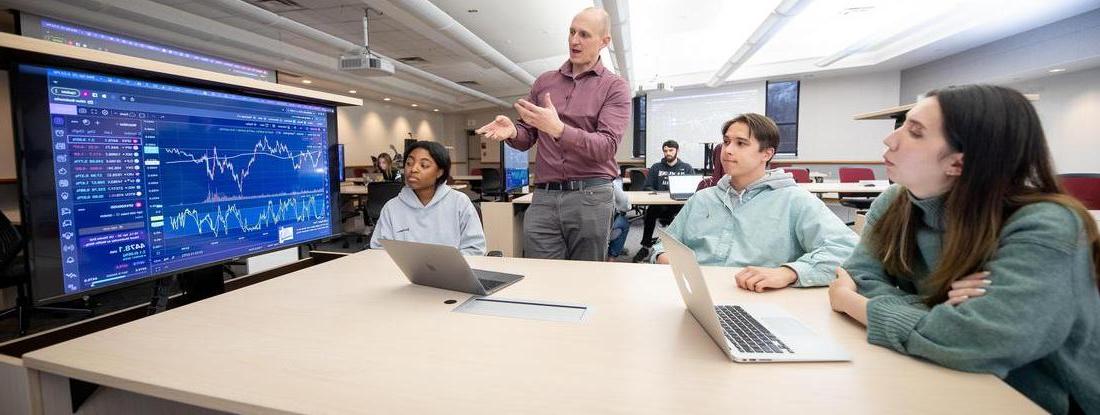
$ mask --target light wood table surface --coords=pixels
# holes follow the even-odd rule
[[[480,175],[453,175],[452,178],[457,181],[478,181],[483,180],[483,177]]]
[[[107,391],[121,390],[218,410],[245,413],[516,413],[557,414],[584,413],[676,414],[787,413],[1041,413],[1041,409],[994,376],[953,371],[867,343],[864,327],[830,310],[825,289],[788,289],[756,295],[735,288],[731,280],[736,268],[705,268],[712,295],[720,302],[768,302],[785,308],[811,329],[833,337],[854,356],[852,362],[747,364],[732,363],[685,310],[668,266],[659,265],[478,257],[468,259],[474,267],[526,275],[525,279],[499,292],[497,297],[585,304],[592,308],[580,323],[551,322],[455,313],[445,300],[467,300],[464,294],[409,284],[384,252],[372,249],[160,314],[26,354],[23,361],[41,381],[43,400],[68,409],[68,377],[105,385],[88,403],[118,413],[144,410],[121,402],[93,402],[114,397]]]
[[[684,205],[686,201],[673,200],[667,192],[635,191],[625,191],[632,205]],[[533,200],[534,193],[530,193],[513,200],[512,203],[521,204],[530,204]]]
[[[21,223],[21,214],[18,208],[6,208],[1,211],[14,225],[19,226]]]
[[[868,185],[857,183],[823,182],[825,183],[798,183],[801,187],[812,193],[820,194],[825,193],[859,193],[871,195],[879,194],[887,190],[890,186],[886,185]]]
[[[346,195],[368,195],[368,187],[364,185],[340,185],[340,193]]]

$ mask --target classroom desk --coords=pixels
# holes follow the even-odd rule
[[[6,208],[2,210],[4,216],[8,218],[11,223],[17,226],[21,226],[21,213],[19,208],[12,208],[10,209]]]
[[[483,225],[486,237],[487,249],[491,251],[500,251],[504,256],[515,257],[521,256],[523,251],[523,212],[532,201],[534,193],[530,193],[515,199],[510,202],[481,202]],[[663,193],[653,194],[649,191],[627,191],[626,193],[632,205],[683,205],[687,201],[677,201],[670,198],[667,192]]]
[[[340,194],[347,195],[357,195],[362,196],[368,194],[368,187],[361,185],[341,185],[340,188]]]
[[[103,385],[84,406],[107,413],[166,412],[184,405],[241,413],[655,413],[893,413],[1041,413],[1041,409],[996,377],[950,370],[867,343],[864,328],[829,308],[825,289],[788,289],[757,295],[734,288],[730,278],[737,269],[706,267],[705,271],[713,298],[720,302],[768,302],[785,308],[813,330],[833,337],[853,356],[853,362],[823,363],[741,364],[730,362],[686,311],[668,266],[480,257],[468,259],[477,268],[523,274],[527,278],[501,291],[498,297],[589,305],[589,314],[578,324],[454,313],[445,300],[465,301],[470,295],[409,284],[383,251],[368,250],[170,311],[25,354],[22,359],[40,385],[46,413],[69,413],[69,377]]]
[[[829,193],[858,193],[872,195],[876,195],[885,191],[890,187],[887,185],[872,185],[870,186],[858,183],[823,182],[825,183],[799,183],[800,186],[812,193],[818,194]]]
[[[364,196],[368,195],[368,187],[361,185],[341,185],[340,188],[340,193],[344,195],[355,195]],[[469,186],[466,184],[449,184],[448,186],[456,190],[460,190],[465,189]]]
[[[687,201],[673,200],[667,192],[635,191],[625,191],[628,199],[632,205],[683,205]],[[532,203],[534,193],[530,193],[513,200],[512,203],[521,204],[528,204]]]

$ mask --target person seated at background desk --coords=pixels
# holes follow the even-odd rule
[[[391,156],[387,153],[383,152],[377,157],[377,164],[379,171],[382,175],[383,181],[401,181],[401,171],[395,165]]]
[[[694,169],[687,163],[678,158],[679,144],[673,140],[667,140],[662,145],[663,159],[650,167],[642,190],[662,192],[669,191],[669,176],[689,175],[694,174]],[[681,205],[651,205],[646,208],[643,231],[641,242],[642,247],[634,258],[636,262],[641,261],[647,257],[653,244],[652,236],[658,220],[667,227],[681,209]]]
[[[405,156],[405,186],[398,196],[385,204],[373,231],[370,243],[372,250],[381,248],[380,239],[411,241],[455,246],[465,255],[484,255],[486,251],[486,240],[478,214],[468,196],[447,186],[451,164],[450,156],[442,144],[428,141],[418,141],[407,148]]]
[[[832,307],[867,326],[868,342],[959,370],[994,374],[1051,413],[1100,413],[1100,297],[1096,279],[1100,272],[1100,237],[1094,220],[1077,200],[1064,194],[1057,181],[1039,117],[1027,99],[1017,91],[997,86],[968,85],[931,91],[910,110],[903,125],[884,139],[887,149],[884,156],[888,177],[897,184],[875,200],[868,212],[864,238],[828,290]]]
[[[629,198],[623,189],[622,178],[616,178],[613,182],[615,214],[612,221],[611,227],[610,240],[608,250],[608,261],[613,261],[613,259],[622,255],[628,255],[627,251],[624,247],[630,228],[630,224],[627,218],[627,213],[632,207]]]
[[[735,276],[736,285],[744,289],[759,292],[772,288],[822,286],[833,280],[836,267],[850,255],[857,242],[857,236],[819,199],[797,185],[790,174],[778,169],[766,171],[766,166],[774,155],[779,141],[779,129],[772,120],[760,114],[746,113],[726,122],[721,129],[730,142],[723,146],[721,161],[726,174],[716,186],[701,190],[691,197],[666,231],[694,251],[700,264],[746,267]],[[659,241],[654,247],[653,261],[662,265],[669,262]]]

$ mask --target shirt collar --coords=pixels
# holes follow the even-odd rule
[[[607,70],[602,64],[602,57],[598,56],[597,61],[593,67],[586,71],[576,75],[572,73],[572,63],[567,59],[563,65],[559,68],[559,72],[563,75],[575,79],[587,73],[592,72],[596,76],[601,76],[605,74]]]

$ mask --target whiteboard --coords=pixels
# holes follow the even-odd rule
[[[740,114],[748,112],[765,113],[765,81],[729,87],[686,90],[659,94],[652,91],[647,98],[646,119],[646,163],[647,167],[661,160],[663,156],[661,144],[668,139],[676,140],[680,146],[680,158],[698,170],[703,167],[704,143],[720,143],[722,139],[721,128],[724,123]]]

